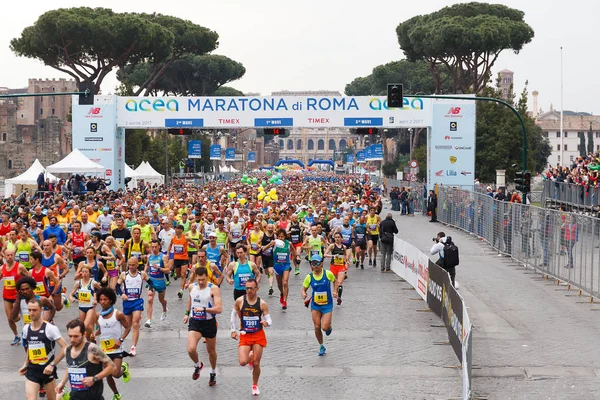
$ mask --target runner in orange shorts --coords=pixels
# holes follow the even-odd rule
[[[336,277],[338,284],[337,295],[338,293],[337,304],[341,305],[342,301],[343,283],[347,277],[346,274],[350,260],[350,251],[346,246],[342,244],[342,234],[338,232],[334,234],[334,242],[328,246],[323,257],[331,257],[330,270]]]
[[[263,350],[268,345],[264,331],[265,327],[271,326],[272,322],[267,303],[257,296],[258,284],[254,278],[251,278],[246,281],[246,294],[237,299],[234,306],[231,317],[231,337],[236,341],[239,337],[238,359],[241,366],[248,366],[252,371],[253,378],[252,391],[252,395],[256,396],[260,394],[258,383],[261,371],[260,366]]]

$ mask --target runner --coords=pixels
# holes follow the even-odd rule
[[[200,231],[198,229],[198,224],[192,221],[189,226],[190,228],[188,232],[186,233],[186,237],[189,243],[193,243],[193,246],[189,244],[188,249],[189,265],[192,266],[197,263],[197,253],[201,246],[202,239]]]
[[[131,329],[126,317],[122,312],[114,308],[117,299],[115,291],[110,288],[101,288],[96,293],[96,298],[101,307],[101,311],[97,313],[98,327],[94,335],[99,341],[102,350],[115,364],[115,369],[112,375],[107,375],[107,382],[114,394],[113,400],[120,400],[121,396],[117,390],[115,379],[123,377],[123,382],[126,383],[131,379],[128,363],[122,360],[129,355],[123,351],[122,346]]]
[[[230,223],[228,227],[229,247],[231,252],[231,256],[230,260],[234,261],[233,260],[235,255],[235,251],[237,244],[241,242],[245,228],[245,224],[241,222],[240,223],[239,214],[234,214]]]
[[[338,232],[334,234],[334,243],[330,244],[326,250],[324,257],[327,258],[331,257],[330,270],[336,277],[338,286],[337,287],[337,305],[341,305],[342,301],[343,283],[346,277],[346,272],[348,268],[349,260],[349,255],[348,248],[342,243],[343,241],[342,233]]]
[[[193,380],[197,380],[204,365],[199,359],[197,351],[197,347],[200,339],[205,338],[206,348],[208,354],[211,367],[209,382],[209,386],[216,386],[216,364],[217,360],[216,343],[217,325],[215,315],[222,313],[222,301],[219,287],[213,284],[208,281],[207,269],[204,267],[197,267],[194,272],[195,282],[189,286],[189,295],[187,303],[187,308],[183,321],[184,325],[189,323],[188,327],[187,348],[188,354],[194,363],[194,371],[192,375]]]
[[[56,309],[53,303],[45,296],[36,295],[34,291],[37,286],[35,279],[29,276],[25,276],[18,280],[15,285],[17,292],[17,298],[13,306],[10,317],[14,322],[18,322],[22,318],[23,320],[23,324],[29,324],[31,321],[28,311],[27,304],[31,299],[36,298],[41,301],[44,311],[44,320],[48,321],[52,321],[56,312]],[[36,252],[34,253],[41,254]]]
[[[310,262],[314,256],[319,256],[321,259],[323,255],[323,250],[327,242],[326,241],[323,235],[319,232],[320,224],[317,224],[310,227],[311,234],[305,238],[303,243],[303,247],[307,252],[307,258]]]
[[[145,327],[150,328],[152,327],[152,320],[155,292],[158,293],[159,302],[162,304],[161,322],[165,321],[167,317],[167,301],[165,298],[166,291],[165,274],[170,273],[169,268],[165,265],[164,260],[165,256],[160,251],[160,242],[157,240],[153,240],[151,244],[151,250],[145,270],[146,273],[152,282],[152,289],[148,289],[148,307],[147,314],[148,318],[144,325]]]
[[[262,237],[261,243],[260,259],[264,269],[265,273],[269,280],[269,290],[268,295],[271,296],[273,295],[273,284],[274,280],[273,267],[274,262],[273,253],[273,249],[275,237],[274,232],[274,224],[267,224],[266,229]]]
[[[55,390],[57,375],[56,365],[61,361],[65,354],[66,342],[62,337],[58,328],[42,318],[44,304],[40,299],[30,298],[26,304],[28,317],[30,322],[25,325],[22,332],[23,344],[26,354],[24,365],[19,370],[20,374],[26,377],[25,391],[27,400],[37,400],[40,390],[44,390],[48,400],[56,400]],[[60,351],[56,350],[56,344],[60,345]]]
[[[35,251],[31,253],[31,260],[32,268],[30,271],[31,276],[36,283],[33,289],[36,296],[42,296],[52,300],[54,293],[49,290],[50,284],[56,291],[61,283],[51,269],[44,267],[42,263],[43,257],[42,253]],[[44,314],[44,319],[47,321],[52,321],[53,313],[45,307]],[[52,303],[55,305],[52,308],[54,312],[58,310],[57,303]],[[63,303],[59,301],[61,308]],[[19,290],[17,284],[17,291]]]
[[[20,239],[16,243],[16,252],[15,257],[17,261],[21,264],[25,266],[28,270],[31,269],[30,257],[32,250],[40,251],[42,250],[39,246],[37,242],[30,237],[27,229],[24,225],[19,231]]]
[[[85,243],[89,240],[89,236],[81,231],[81,221],[75,221],[72,225],[73,230],[68,237],[65,247],[69,250],[71,259],[74,265],[74,266],[78,266],[81,262],[85,260]]]
[[[299,223],[299,218],[297,214],[293,214],[291,218],[290,229],[289,231],[291,243],[293,247],[293,260],[295,268],[294,270],[295,275],[300,275],[300,269],[301,257],[303,241],[303,231],[309,227],[300,221]]]
[[[123,253],[115,239],[110,235],[105,238],[105,246],[110,250],[113,260],[110,256],[105,258],[105,264],[109,279],[108,286],[113,289],[116,287],[116,283],[119,275],[120,267],[124,262],[125,258]]]
[[[138,343],[141,317],[144,309],[144,300],[142,296],[143,282],[146,281],[151,289],[153,283],[144,271],[139,272],[138,267],[138,258],[132,257],[127,260],[128,271],[121,273],[117,283],[117,294],[122,293],[121,297],[123,300],[123,312],[127,318],[128,322],[132,328],[132,345],[129,354],[136,357],[136,347]],[[121,289],[121,285],[124,285],[124,290]]]
[[[96,282],[105,283],[108,281],[108,272],[105,268],[103,263],[99,261],[96,255],[96,252],[93,246],[90,246],[85,249],[85,254],[86,258],[77,266],[77,271],[75,275],[74,279],[77,280],[82,278],[82,269],[86,266],[90,268],[91,276]]]
[[[332,331],[332,322],[333,298],[337,298],[337,288],[338,284],[335,275],[329,270],[323,271],[323,260],[320,255],[316,254],[312,256],[311,263],[312,272],[305,277],[301,294],[303,299],[306,300],[308,296],[307,289],[312,287],[311,304],[311,310],[315,333],[316,338],[320,346],[318,355],[323,357],[326,353],[326,348],[323,344],[323,330],[328,337]],[[332,281],[334,284],[334,291],[332,295],[331,286]]]
[[[67,323],[67,332],[70,343],[66,350],[65,358],[68,368],[61,381],[56,388],[57,393],[63,393],[67,380],[71,386],[70,400],[103,400],[103,384],[102,380],[113,374],[116,368],[115,364],[97,345],[86,340],[84,334],[85,330],[84,323],[77,319]]]
[[[254,228],[249,234],[247,238],[247,243],[249,250],[249,258],[251,262],[255,263],[258,267],[262,269],[261,265],[261,261],[260,252],[261,244],[264,233],[263,233],[259,224],[253,224]],[[237,253],[237,246],[236,248],[236,255]]]
[[[0,278],[3,282],[3,294],[4,306],[9,326],[15,337],[11,343],[11,346],[20,345],[21,338],[18,333],[16,324],[11,317],[11,313],[17,298],[16,283],[18,281],[25,276],[29,276],[29,273],[23,264],[15,262],[15,254],[14,250],[5,250],[6,263],[2,265],[0,272]]]
[[[223,271],[223,268],[226,264],[227,256],[227,252],[221,247],[216,244],[217,235],[215,232],[211,232],[208,236],[208,244],[204,245],[203,250],[205,250],[208,260],[214,263],[218,266],[221,271]]]
[[[178,295],[179,299],[182,299],[183,295],[183,290],[186,282],[186,278],[185,274],[189,265],[189,259],[187,249],[194,246],[193,242],[189,242],[184,234],[184,227],[181,225],[177,225],[175,235],[172,239],[168,251],[169,255],[172,251],[174,254],[174,262],[173,264],[176,276],[174,280],[181,279],[181,286]],[[184,275],[181,274],[183,270]]]
[[[360,268],[364,271],[364,261],[366,253],[367,246],[366,233],[366,218],[363,214],[353,226],[353,231],[355,254],[356,259],[355,262],[355,268],[359,268],[358,267],[360,261]]]
[[[377,247],[379,236],[379,226],[381,222],[381,218],[375,214],[376,209],[372,206],[369,210],[369,215],[366,221],[367,227],[366,231],[368,240],[368,246],[369,266],[376,267],[377,255]]]
[[[145,264],[149,250],[148,243],[141,240],[141,229],[138,227],[134,227],[132,230],[132,237],[125,243],[124,247],[126,250],[126,260],[134,256],[138,261],[138,268],[141,272],[145,268]]]
[[[246,293],[245,289],[246,281],[249,279],[256,279],[256,281],[260,282],[261,275],[259,270],[255,263],[247,260],[247,251],[245,246],[239,243],[236,249],[236,254],[239,260],[230,263],[227,269],[227,280],[229,284],[234,286],[233,296],[235,301]]]
[[[189,268],[191,271],[188,283],[186,284],[186,288],[190,286],[195,280],[195,269],[199,267],[204,267],[207,271],[208,282],[220,287],[222,282],[224,278],[224,274],[220,271],[217,265],[213,262],[207,259],[207,255],[206,250],[202,249],[198,251],[198,262],[194,266]]]
[[[83,323],[84,321],[86,337],[90,341],[96,321],[96,315],[95,308],[96,302],[94,293],[100,289],[101,285],[91,277],[91,265],[82,264],[80,272],[81,274],[81,279],[76,281],[70,295],[70,301],[73,302],[77,301],[79,304],[79,318]],[[77,294],[77,298],[74,298],[75,294]]]
[[[280,229],[277,234],[277,240],[275,241],[274,254],[273,253],[274,261],[274,270],[276,274],[277,283],[280,293],[280,303],[283,310],[287,310],[287,300],[289,292],[289,285],[288,285],[291,268],[290,260],[292,257],[292,248],[290,242],[287,238],[287,231]]]
[[[267,345],[266,336],[264,332],[264,327],[270,327],[272,322],[267,303],[258,297],[258,283],[256,279],[251,278],[246,281],[246,287],[247,293],[238,298],[235,302],[231,317],[231,337],[237,341],[239,337],[238,360],[241,366],[248,366],[252,371],[253,378],[252,389],[252,396],[260,395],[260,391],[258,387],[258,382],[261,370],[261,361],[263,350]],[[240,330],[238,334],[238,327]]]

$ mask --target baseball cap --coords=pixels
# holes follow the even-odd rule
[[[217,234],[215,232],[211,232],[208,236],[209,237],[217,237]]]
[[[319,255],[315,255],[311,256],[311,262],[316,261],[321,262],[323,260],[321,256]]]

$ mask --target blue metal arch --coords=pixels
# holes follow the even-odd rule
[[[311,160],[308,164],[307,166],[310,167],[314,164],[328,164],[333,168],[336,166],[332,160]]]
[[[283,164],[296,164],[300,166],[300,167],[304,169],[305,167],[303,163],[299,160],[280,160],[273,166],[275,167],[279,166]]]

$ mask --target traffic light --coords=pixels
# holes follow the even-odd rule
[[[168,129],[168,134],[173,135],[183,136],[186,135],[192,135],[193,131],[193,129],[185,128],[172,128]]]
[[[530,192],[531,182],[531,172],[527,171],[518,171],[515,173],[515,177],[514,181],[516,185],[516,190],[517,190],[525,194],[529,192]]]
[[[356,134],[361,135],[376,135],[379,133],[379,129],[377,128],[357,128],[356,130]]]
[[[79,83],[78,90],[80,92],[84,92],[81,94],[79,94],[79,105],[94,105],[95,85],[93,82],[85,81]]]
[[[402,84],[387,84],[387,104],[388,108],[403,108],[403,88]]]
[[[285,137],[289,137],[290,133],[289,129],[277,128],[265,128],[263,134],[263,135],[268,137],[269,136],[276,137],[274,136],[285,138]]]

